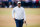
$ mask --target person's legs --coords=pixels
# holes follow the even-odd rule
[[[23,20],[24,19],[20,20],[15,19],[16,25],[16,27],[23,27]]]
[[[19,27],[23,27],[23,20],[24,19],[20,20],[20,24]]]
[[[15,19],[16,25],[16,27],[19,27],[19,20]]]

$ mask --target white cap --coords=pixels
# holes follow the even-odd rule
[[[18,4],[22,2],[20,2],[20,1],[16,3]]]

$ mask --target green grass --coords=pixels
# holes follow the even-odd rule
[[[40,14],[40,9],[25,9],[25,13],[28,14]],[[12,13],[10,10],[8,11],[3,10],[5,11],[0,11],[0,15],[3,14],[7,15],[8,13],[8,15]]]
[[[0,26],[1,27],[16,27],[14,26]]]
[[[36,16],[36,14],[40,15],[40,9],[25,9],[26,14],[35,14]],[[9,11],[4,11],[6,10],[0,11],[0,15],[9,15],[13,13],[10,11],[10,8]],[[40,27],[40,25],[28,25],[27,27]],[[0,26],[1,27],[16,27],[13,25],[11,26]],[[26,27],[26,26],[25,24],[24,27]]]
[[[28,26],[24,25],[23,27],[40,27],[40,25],[26,25]],[[0,26],[1,27],[17,27],[15,26],[11,25],[13,26]]]
[[[25,9],[25,13],[28,14],[38,14],[39,16],[40,12],[40,9],[28,9],[30,10]]]
[[[0,15],[8,15],[12,13],[9,11],[7,11],[3,10],[5,11],[0,11]]]

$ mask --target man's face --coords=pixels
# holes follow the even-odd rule
[[[21,3],[19,3],[18,5],[20,8],[21,4]]]

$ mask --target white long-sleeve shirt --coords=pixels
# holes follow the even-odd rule
[[[12,10],[12,17],[19,20],[23,19],[26,20],[26,17],[25,16],[24,8],[22,7],[19,8],[17,5],[15,8],[13,8],[13,10]],[[15,12],[15,15],[14,15]],[[14,16],[16,16],[14,17]]]

